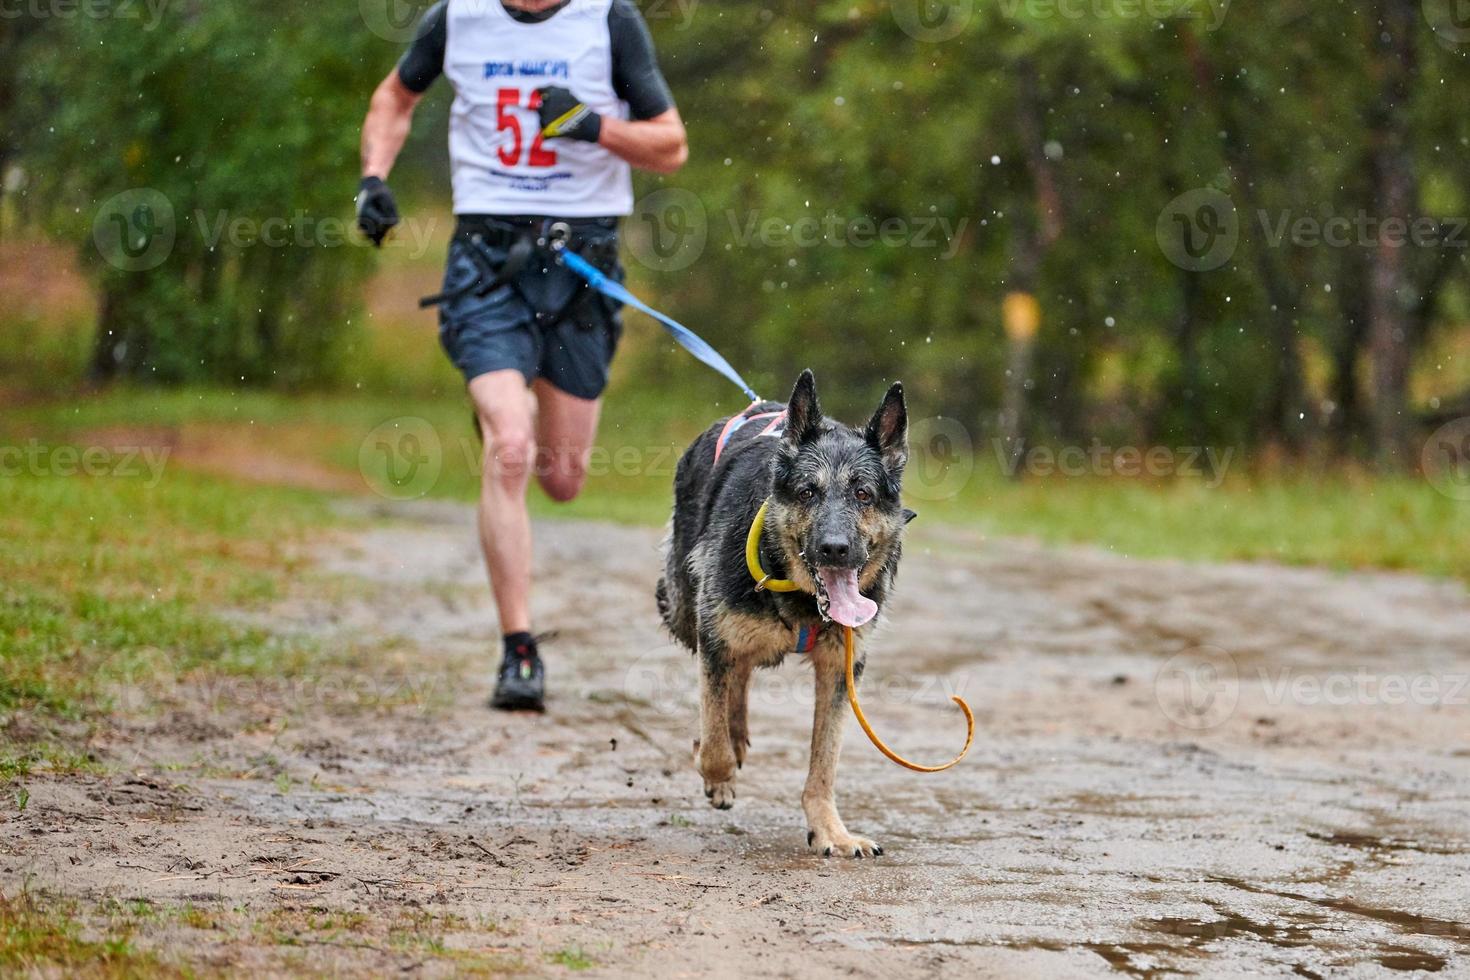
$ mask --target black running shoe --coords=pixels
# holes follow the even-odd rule
[[[534,638],[528,638],[515,643],[507,642],[491,704],[496,709],[514,711],[544,711],[545,672]]]

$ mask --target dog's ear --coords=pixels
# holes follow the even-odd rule
[[[799,445],[819,435],[823,416],[817,397],[814,376],[811,369],[802,372],[795,385],[788,406],[784,434],[785,441],[793,445]]]
[[[883,401],[868,423],[865,432],[865,438],[868,444],[882,455],[885,464],[891,472],[901,470],[907,461],[907,415],[902,384],[896,381],[887,392]]]

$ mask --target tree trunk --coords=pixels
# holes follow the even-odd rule
[[[1004,324],[1010,348],[999,422],[1000,435],[1007,457],[1014,457],[1024,449],[1028,378],[1032,369],[1036,336],[1042,315],[1036,295],[1042,263],[1047,251],[1062,233],[1062,213],[1053,168],[1045,153],[1036,67],[1029,59],[1021,59],[1016,68],[1018,82],[1016,114],[1017,135],[1032,183],[1034,198],[1028,221],[1024,215],[1018,218],[1011,241],[1011,258],[1004,307]]]
[[[1401,469],[1411,461],[1408,386],[1413,330],[1414,292],[1411,285],[1406,242],[1383,233],[1384,223],[1396,219],[1409,223],[1417,194],[1407,114],[1409,89],[1416,64],[1415,32],[1418,7],[1409,0],[1377,0],[1378,26],[1375,66],[1380,96],[1368,118],[1374,208],[1379,234],[1371,255],[1367,293],[1369,347],[1372,353],[1374,399],[1372,417],[1376,457],[1383,468]]]
[[[1305,442],[1301,421],[1305,406],[1305,386],[1299,347],[1298,313],[1302,296],[1294,275],[1286,266],[1282,250],[1259,246],[1250,248],[1271,309],[1265,312],[1270,331],[1271,381],[1260,414],[1260,432],[1264,439],[1284,444],[1292,452],[1301,452]],[[1262,209],[1256,193],[1259,184],[1243,128],[1231,106],[1243,100],[1219,91],[1214,65],[1191,32],[1182,31],[1186,55],[1192,65],[1196,83],[1223,136],[1223,149],[1234,197],[1242,212],[1252,215]],[[1238,78],[1232,71],[1225,77]]]

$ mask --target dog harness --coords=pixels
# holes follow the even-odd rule
[[[786,410],[750,414],[750,407],[743,412],[731,417],[724,426],[718,438],[715,449],[713,462],[717,465],[725,447],[736,432],[750,421],[769,420],[763,429],[757,434],[756,438],[783,434],[786,415]]]

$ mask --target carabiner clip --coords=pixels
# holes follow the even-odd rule
[[[538,242],[541,247],[548,248],[554,252],[558,252],[567,247],[571,236],[571,229],[569,223],[562,221],[557,221],[551,223],[545,230],[542,237]]]

